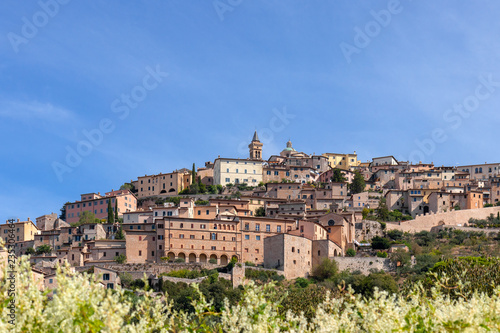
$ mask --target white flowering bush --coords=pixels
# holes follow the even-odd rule
[[[71,273],[68,267],[59,268],[57,275],[57,288],[51,297],[47,291],[40,291],[32,276],[30,266],[26,256],[18,261],[15,277],[15,317],[8,306],[12,298],[9,293],[10,284],[4,279],[9,270],[4,268],[4,277],[0,285],[0,332],[181,332],[278,332],[283,331],[298,332],[500,332],[500,288],[496,287],[491,295],[474,293],[470,298],[450,298],[437,287],[430,294],[418,283],[407,296],[393,295],[375,290],[373,298],[366,299],[349,289],[337,298],[327,295],[324,302],[320,304],[310,322],[302,315],[296,315],[290,312],[283,315],[279,312],[280,295],[275,295],[276,290],[272,284],[257,286],[252,283],[246,285],[244,295],[238,304],[231,306],[227,300],[222,311],[216,312],[211,304],[204,299],[202,292],[193,304],[195,311],[191,314],[181,311],[174,311],[167,297],[161,298],[148,292],[134,300],[123,289],[107,290],[90,275]]]

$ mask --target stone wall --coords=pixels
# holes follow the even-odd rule
[[[384,234],[381,224],[377,221],[364,220],[355,224],[355,239],[359,242],[365,240],[369,241],[376,236],[383,236]]]
[[[422,215],[417,215],[414,220],[398,222],[387,222],[387,230],[397,229],[406,232],[411,232],[430,231],[433,227],[441,225],[454,226],[463,226],[468,222],[470,218],[484,219],[491,214],[496,215],[500,210],[500,206],[477,209],[460,210],[443,213]]]
[[[447,228],[457,230],[461,230],[467,232],[473,231],[474,232],[483,232],[490,235],[493,234],[495,235],[500,232],[500,228],[486,228],[468,227],[458,226],[444,225],[440,225],[442,226],[437,226],[432,228],[431,231],[436,233],[442,230]]]
[[[363,274],[368,275],[372,269],[380,270],[384,270],[385,272],[394,271],[394,268],[390,260],[386,258],[372,257],[332,257],[337,263],[339,271],[350,270],[351,272],[359,270]]]
[[[161,263],[155,264],[151,263],[137,264],[121,264],[113,263],[111,264],[99,264],[98,266],[102,267],[107,268],[121,272],[126,272],[130,273],[134,276],[138,274],[135,273],[147,273],[148,277],[151,274],[158,275],[162,273],[169,273],[169,272],[183,269],[192,270],[196,270],[201,271],[201,269],[213,269],[221,266],[208,263]]]

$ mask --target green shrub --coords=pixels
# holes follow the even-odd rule
[[[316,280],[321,281],[334,277],[338,272],[338,267],[336,262],[327,258],[324,258],[321,262],[320,264],[313,268],[312,275]]]
[[[382,258],[386,258],[388,257],[388,253],[384,251],[377,251],[376,255],[378,255],[376,256]]]
[[[125,255],[123,254],[119,254],[121,255],[115,256],[114,261],[120,264],[121,264],[125,263],[127,259]]]
[[[356,256],[356,252],[353,248],[349,248],[346,252],[346,256],[351,257],[352,257]]]
[[[295,280],[295,285],[296,285],[301,288],[306,288],[311,282],[307,279],[300,277]]]
[[[425,284],[428,290],[440,282],[444,293],[449,295],[454,298],[470,298],[474,292],[485,293],[488,295],[494,295],[495,286],[500,285],[500,258],[492,257],[488,258],[480,257],[459,257],[461,258],[450,259],[436,263],[426,277]]]
[[[389,249],[390,247],[390,241],[386,238],[385,238],[377,236],[373,237],[371,241],[372,249]]]

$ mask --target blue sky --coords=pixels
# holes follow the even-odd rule
[[[223,157],[247,157],[246,147],[256,129],[264,143],[264,157],[278,153],[290,138],[297,150],[313,153],[356,151],[363,162],[376,156],[393,155],[398,159],[431,162],[440,165],[498,162],[497,133],[500,102],[500,38],[499,3],[494,1],[469,2],[449,1],[261,1],[257,0],[177,1],[28,1],[4,0],[0,5],[0,221],[10,218],[32,218],[59,210],[65,201],[76,201],[81,193],[109,191],[140,175],[170,171]],[[453,109],[456,104],[467,104],[470,112],[459,113]],[[81,154],[68,160],[68,151],[79,150]],[[85,135],[85,131],[95,134],[93,145]],[[127,105],[123,96],[136,96]]]

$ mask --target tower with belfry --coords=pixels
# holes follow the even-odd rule
[[[262,160],[262,151],[263,143],[260,142],[257,133],[257,131],[254,132],[253,138],[251,142],[248,147],[249,147],[250,157],[251,160]]]

